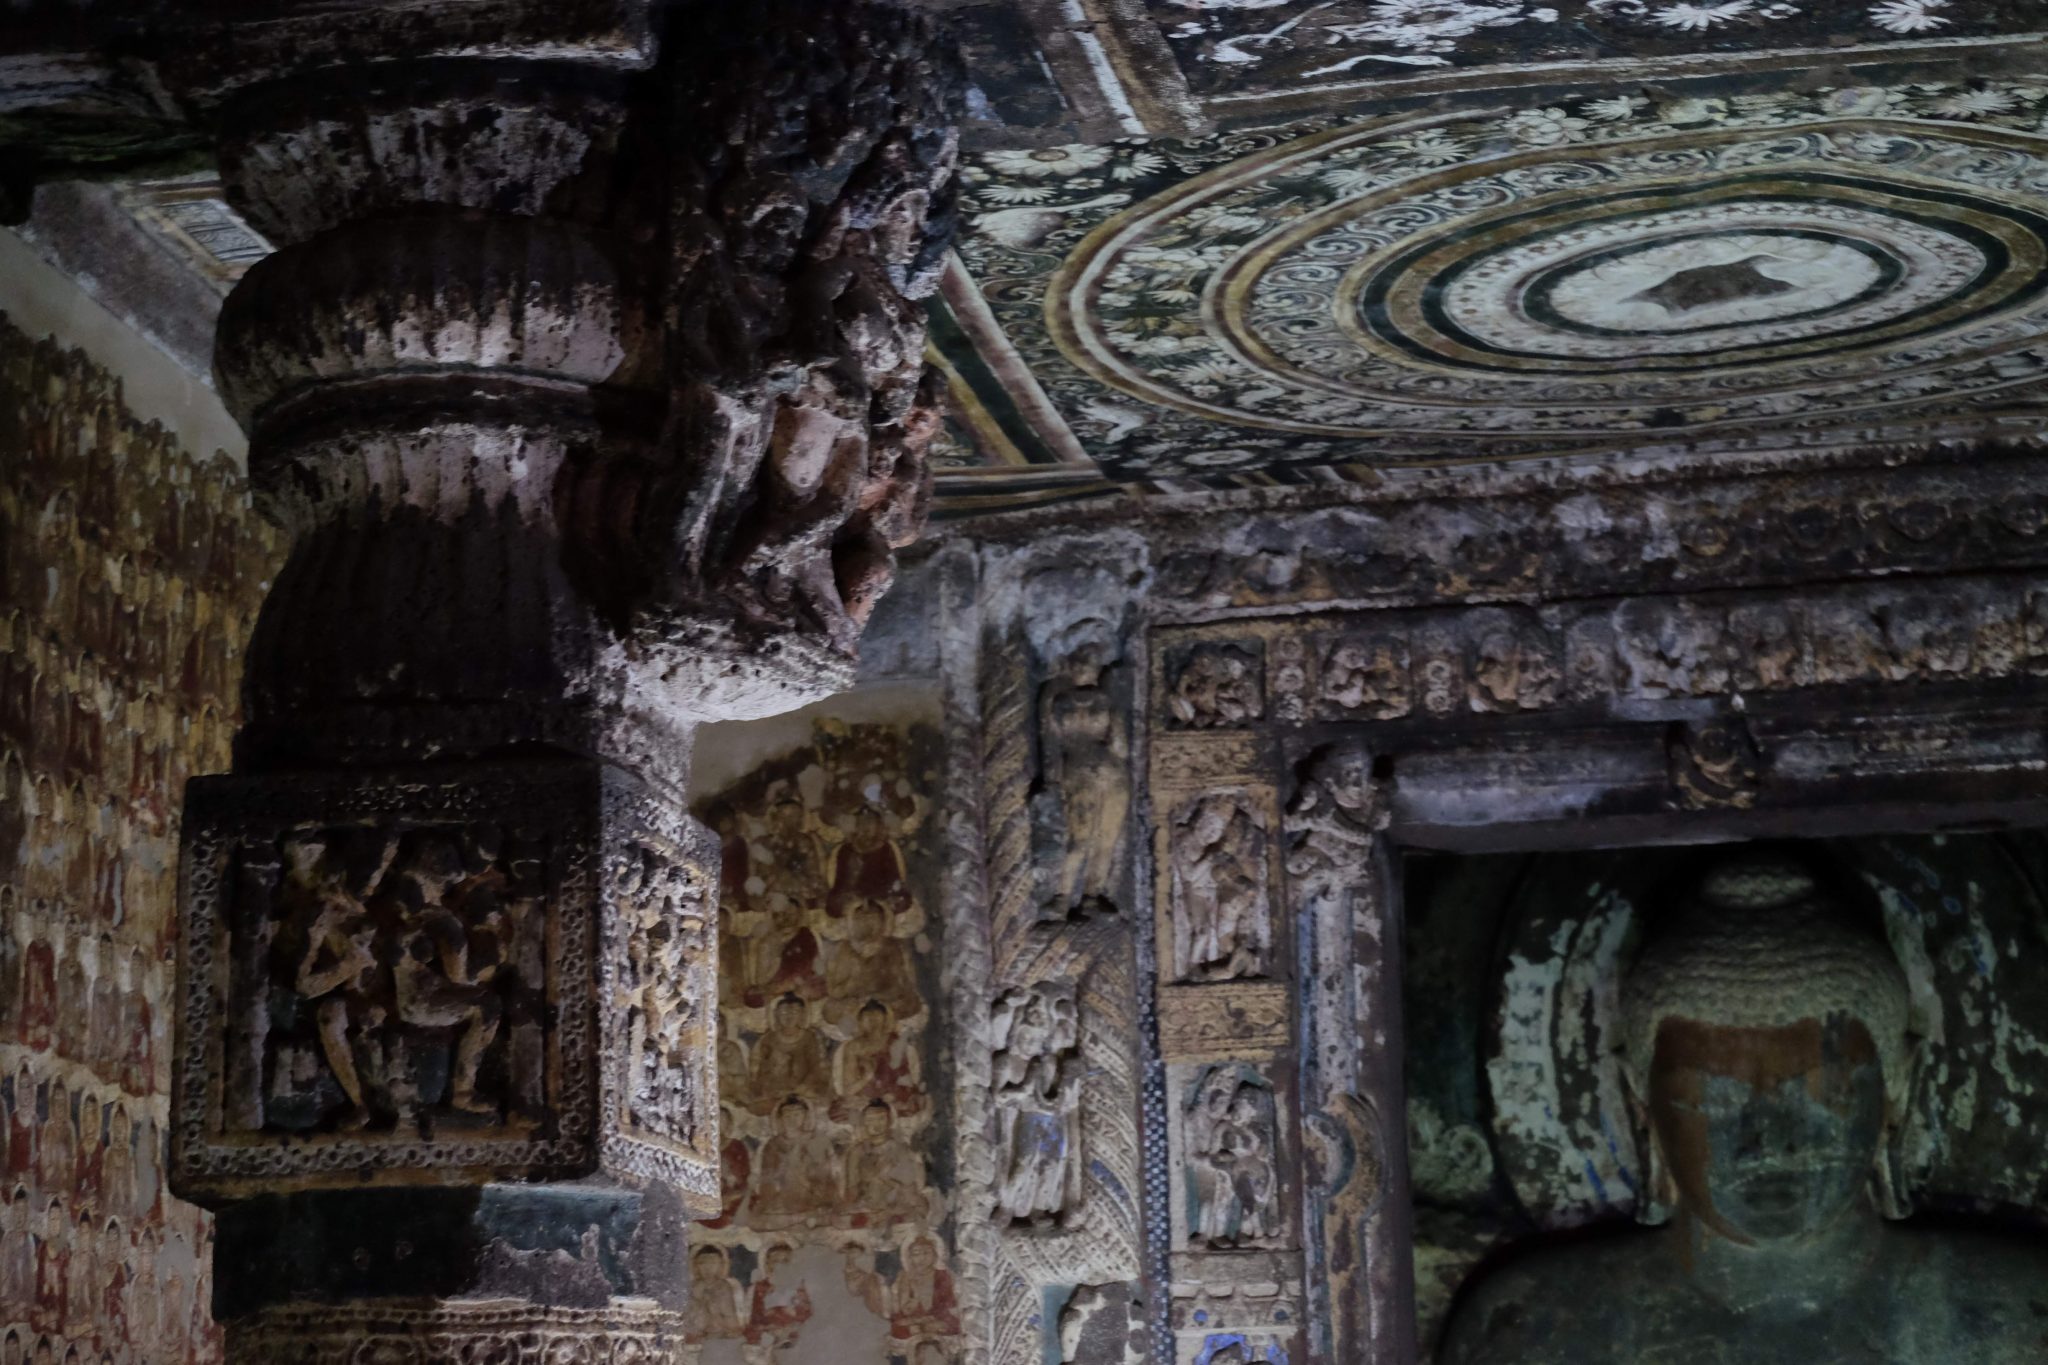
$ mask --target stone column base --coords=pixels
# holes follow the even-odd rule
[[[630,1302],[617,1302],[602,1308],[555,1308],[512,1299],[487,1300],[394,1300],[334,1304],[302,1303],[272,1307],[232,1323],[227,1330],[227,1359],[230,1365],[667,1365],[683,1360],[683,1313]]]

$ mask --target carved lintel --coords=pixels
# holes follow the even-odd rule
[[[621,1182],[662,1181],[707,1210],[717,1207],[716,1124],[707,1002],[714,977],[708,904],[713,865],[705,834],[645,795],[630,778],[587,762],[559,760],[420,771],[212,778],[193,786],[186,824],[171,1179],[182,1194],[209,1202],[308,1187],[573,1178],[601,1173]]]
[[[1158,995],[1160,1051],[1167,1062],[1215,1061],[1231,1057],[1257,1057],[1274,1055],[1292,1045],[1292,988],[1281,982],[1244,981],[1190,986],[1162,986]]]
[[[1150,758],[1151,784],[1153,791],[1194,792],[1217,786],[1265,783],[1271,780],[1271,762],[1267,745],[1261,736],[1238,733],[1168,733],[1152,735]]]

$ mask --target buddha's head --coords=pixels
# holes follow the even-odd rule
[[[1913,1072],[1908,985],[1880,928],[1862,925],[1820,892],[1810,874],[1784,858],[1750,853],[1715,866],[1690,899],[1650,922],[1644,947],[1623,983],[1624,1070],[1647,1140],[1652,1196],[1727,1238],[1748,1244],[1792,1242],[1830,1227],[1872,1188],[1882,1212],[1903,1215],[1891,1171],[1889,1140],[1905,1114]]]

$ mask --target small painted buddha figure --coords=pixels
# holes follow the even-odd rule
[[[1520,1256],[1482,1275],[1457,1304],[1439,1358],[1443,1365],[1858,1365],[2004,1365],[2048,1361],[2048,1251],[2029,1241],[1891,1221],[1906,1216],[1892,1153],[1912,1089],[1915,1052],[1906,979],[1880,928],[1864,924],[1822,894],[1807,871],[1774,856],[1749,854],[1720,863],[1687,902],[1649,920],[1644,948],[1623,981],[1624,1070],[1645,1147],[1647,1193],[1672,1216],[1657,1230],[1615,1234]]]

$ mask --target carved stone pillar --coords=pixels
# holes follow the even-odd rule
[[[295,20],[304,51],[349,64],[292,66],[275,32],[235,33],[246,69],[210,81],[229,195],[281,249],[249,273],[223,309],[216,367],[223,396],[251,434],[251,479],[296,538],[251,643],[234,774],[193,784],[187,802],[172,1171],[177,1190],[218,1210],[217,1305],[233,1360],[666,1360],[681,1348],[686,1218],[717,1209],[715,843],[681,812],[692,730],[704,720],[773,714],[845,685],[863,620],[923,513],[922,293],[931,288],[952,181],[951,74],[924,24],[886,7],[782,2],[721,14],[693,8],[657,64],[632,3],[573,5],[523,47],[519,4],[495,42],[419,30],[396,11],[384,36],[350,18]]]
[[[1398,896],[1387,851],[1388,789],[1370,751],[1350,741],[1302,742],[1302,644],[1270,619],[1154,630],[1153,718],[1149,787],[1155,843],[1160,1048],[1167,1078],[1166,1134],[1175,1172],[1171,1322],[1179,1365],[1191,1365],[1236,1342],[1246,1360],[1405,1365],[1414,1358],[1405,1180]]]

